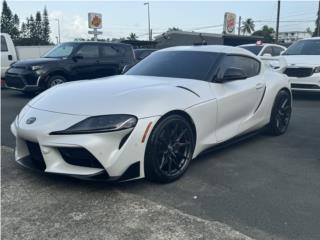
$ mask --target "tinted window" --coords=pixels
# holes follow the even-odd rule
[[[273,47],[273,56],[280,56],[281,52],[285,50],[284,49],[279,47]]]
[[[213,66],[216,62],[218,58],[219,54],[211,52],[185,51],[166,51],[162,52],[156,52],[140,62],[128,71],[126,74],[131,75],[155,76],[162,77],[185,78],[190,79],[207,80],[210,71]]]
[[[260,70],[260,63],[256,60],[255,59],[243,56],[229,55],[231,56],[225,56],[221,64],[221,68],[220,71],[222,76],[228,68],[237,68],[242,70],[248,77],[252,77],[258,75]]]
[[[302,40],[295,43],[288,48],[284,54],[285,55],[320,55],[320,39],[316,39],[312,40]]]
[[[71,43],[64,43],[55,47],[47,53],[44,57],[49,58],[59,58],[68,57],[73,51],[76,45],[77,44]]]
[[[263,56],[265,54],[271,54],[269,55],[273,56],[272,48],[270,47],[266,47],[263,51],[261,55]]]
[[[104,45],[106,46],[102,46],[102,56],[105,57],[117,57],[125,55],[125,49],[123,47],[108,45]]]
[[[85,58],[98,58],[99,56],[99,49],[97,45],[85,45],[83,46],[78,50],[77,55],[80,55],[84,57]]]
[[[1,36],[1,52],[7,52],[8,50],[6,41],[4,37],[5,36]]]
[[[135,55],[136,59],[141,60],[148,56],[149,55],[153,52],[155,51],[153,50],[135,50]]]
[[[256,55],[258,55],[262,49],[264,47],[262,46],[240,46],[240,47],[245,49],[251,52]]]

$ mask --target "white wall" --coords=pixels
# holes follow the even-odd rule
[[[22,60],[32,58],[38,58],[42,56],[54,47],[54,45],[47,45],[45,46],[16,46],[16,50],[18,57],[19,60]]]

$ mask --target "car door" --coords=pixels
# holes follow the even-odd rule
[[[223,81],[215,81],[211,83],[211,88],[217,99],[218,110],[217,113],[216,136],[219,143],[231,138],[239,134],[240,124],[248,118],[254,113],[265,90],[265,81],[259,76],[260,68],[260,62],[254,58],[238,55],[226,55],[221,62],[217,76],[217,79],[221,79],[229,68],[240,69],[247,77],[244,79],[238,79]]]
[[[101,54],[101,58],[99,62],[100,66],[100,71],[102,76],[110,76],[115,75],[121,73],[121,68],[124,56],[125,56],[125,50],[123,47],[115,45],[116,44],[102,44],[100,47]]]
[[[89,43],[87,44],[81,44],[81,45],[78,49],[73,55],[73,59],[74,63],[72,69],[72,75],[75,76],[75,80],[87,79],[91,79],[99,77],[98,71],[99,69],[99,48],[98,44],[93,43]]]
[[[7,69],[14,60],[12,55],[13,54],[9,52],[8,46],[6,40],[4,36],[1,36],[1,77],[4,77],[4,74]]]

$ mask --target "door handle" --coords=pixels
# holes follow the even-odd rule
[[[13,58],[12,55],[8,55],[8,60],[11,61],[12,61]]]
[[[264,84],[260,83],[259,83],[257,84],[256,85],[256,89],[258,90],[264,87]]]

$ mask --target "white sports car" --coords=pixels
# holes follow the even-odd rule
[[[244,49],[224,46],[187,46],[164,49],[156,52],[140,62],[123,75],[101,79],[62,84],[44,92],[32,100],[24,107],[11,126],[12,131],[16,138],[16,147],[15,156],[17,163],[49,173],[63,174],[81,178],[119,180],[125,180],[145,177],[151,181],[169,182],[177,179],[185,172],[191,160],[208,148],[253,131],[266,127],[274,135],[283,134],[287,129],[291,114],[291,94],[287,76],[269,69],[255,55]]]

